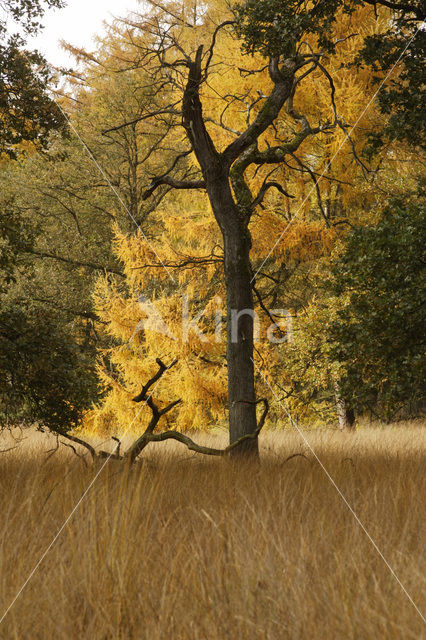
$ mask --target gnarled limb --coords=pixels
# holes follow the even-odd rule
[[[163,185],[167,185],[175,189],[185,190],[196,189],[204,189],[206,185],[205,184],[204,180],[195,180],[191,181],[187,180],[177,180],[169,176],[165,176],[161,178],[155,178],[152,182],[149,188],[144,192],[142,196],[142,200],[147,200],[154,192],[159,186]]]
[[[214,54],[214,50],[216,42],[217,37],[220,30],[227,26],[234,25],[236,21],[232,20],[228,20],[218,25],[213,33],[211,45],[207,53],[207,61],[205,65],[204,73],[207,78],[207,76],[209,67]]]
[[[148,391],[152,386],[156,382],[161,378],[166,371],[171,369],[177,362],[177,358],[168,366],[163,363],[161,359],[157,358],[156,363],[158,364],[159,368],[158,372],[143,386],[141,392],[135,397],[133,399],[134,402],[140,402],[147,399],[146,395]]]
[[[147,445],[149,441],[148,438],[153,432],[162,416],[169,412],[176,406],[181,403],[181,399],[175,400],[162,409],[157,406],[152,397],[152,393],[147,395],[150,388],[163,376],[165,372],[171,369],[177,362],[175,359],[168,368],[159,358],[156,361],[159,367],[157,372],[143,387],[140,393],[132,401],[139,402],[145,401],[152,413],[152,417],[144,434],[139,438],[135,442],[126,453],[124,457],[133,462],[140,453]]]
[[[132,400],[136,402],[145,401],[152,411],[152,418],[143,435],[136,440],[123,456],[120,455],[121,441],[115,437],[111,438],[117,442],[116,450],[112,453],[102,450],[97,452],[94,447],[84,440],[76,436],[65,433],[57,433],[57,450],[60,436],[87,449],[94,460],[98,458],[107,459],[127,460],[132,464],[145,447],[151,442],[158,442],[173,439],[186,445],[188,449],[204,455],[219,456],[224,456],[233,452],[245,443],[256,440],[265,423],[269,408],[268,400],[263,398],[253,402],[240,401],[242,404],[255,404],[264,403],[264,409],[257,426],[253,433],[242,436],[222,450],[197,444],[187,435],[171,430],[157,434],[153,433],[160,419],[181,403],[181,399],[174,400],[160,410],[152,398],[152,393],[147,395],[152,386],[169,370],[176,364],[176,359],[167,367],[159,357],[156,361],[159,367],[157,373],[143,386],[141,392]],[[65,445],[70,447],[77,456],[81,457],[72,445]]]
[[[289,198],[294,198],[294,196],[285,191],[281,184],[275,181],[267,181],[263,183],[263,184],[258,194],[252,203],[252,209],[256,208],[257,206],[261,205],[266,194],[269,189],[274,188],[278,190],[281,194]]]
[[[179,432],[171,430],[158,434],[150,433],[146,433],[142,436],[144,447],[151,442],[160,442],[171,439],[178,441],[185,445],[188,449],[201,454],[220,457],[226,456],[246,442],[257,439],[260,432],[264,425],[269,409],[269,404],[266,398],[253,402],[256,404],[263,402],[265,407],[256,430],[252,434],[244,435],[224,449],[218,449],[204,446],[196,443],[188,436]],[[131,456],[132,463],[139,453],[138,451],[137,455]]]
[[[97,453],[94,447],[85,441],[78,437],[70,434],[68,433],[60,433],[58,435],[84,447],[88,450],[93,460],[97,457]]]
[[[287,100],[291,94],[294,80],[294,74],[298,67],[297,63],[292,60],[286,61],[286,67],[280,70],[277,58],[272,58],[269,63],[269,74],[274,83],[274,87],[251,125],[234,141],[226,148],[222,155],[226,164],[230,167],[236,159],[240,157],[243,152],[255,143],[259,138],[276,119]]]

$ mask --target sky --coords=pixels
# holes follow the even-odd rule
[[[47,10],[43,19],[44,28],[39,35],[28,39],[28,46],[34,49],[38,49],[53,66],[75,66],[74,59],[61,49],[59,42],[62,39],[77,47],[83,47],[92,51],[94,47],[93,36],[102,34],[103,28],[103,21],[111,22],[113,17],[120,17],[131,11],[140,10],[140,3],[136,0],[67,0],[67,6],[63,9],[57,10]]]

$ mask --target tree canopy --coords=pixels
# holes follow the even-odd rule
[[[48,92],[54,78],[44,58],[37,52],[25,50],[25,42],[21,35],[8,34],[5,19],[1,17],[0,22],[0,154],[4,153],[12,157],[16,156],[18,145],[25,142],[46,146],[50,131],[64,129],[65,122],[62,113]],[[31,34],[39,30],[42,26],[39,19],[43,16],[46,7],[61,8],[65,4],[60,0],[1,0],[0,7],[6,15],[12,17],[22,28],[26,34]]]
[[[394,200],[383,212],[376,227],[357,227],[350,233],[345,251],[333,267],[330,285],[334,296],[345,298],[345,303],[328,327],[328,338],[331,357],[343,365],[345,372],[342,384],[345,395],[358,410],[372,409],[388,418],[393,417],[398,409],[409,404],[420,407],[424,401],[425,364],[424,357],[424,307],[426,298],[425,283],[425,202],[407,198]]]

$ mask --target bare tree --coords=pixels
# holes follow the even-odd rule
[[[149,199],[158,189],[201,189],[207,192],[212,210],[223,237],[227,314],[227,354],[230,444],[258,432],[253,355],[254,278],[250,257],[252,242],[249,226],[253,213],[261,206],[267,192],[273,188],[288,196],[278,180],[266,177],[258,193],[253,194],[246,179],[249,167],[278,167],[291,158],[307,138],[328,133],[338,127],[345,129],[346,125],[338,117],[335,106],[333,80],[323,64],[324,52],[314,51],[301,40],[303,34],[296,33],[288,55],[269,57],[266,66],[256,71],[240,70],[241,74],[250,74],[253,79],[253,92],[243,98],[236,93],[224,100],[224,108],[218,122],[204,115],[201,91],[221,63],[215,57],[217,43],[223,32],[235,29],[233,20],[226,20],[210,31],[208,43],[185,48],[182,33],[189,29],[205,35],[205,17],[178,15],[167,1],[149,3],[154,6],[153,10],[139,22],[125,21],[129,39],[139,48],[139,63],[150,77],[151,93],[156,96],[151,108],[135,121],[120,124],[103,132],[109,135],[148,120],[155,120],[165,127],[168,134],[174,136],[177,128],[183,128],[186,135],[187,148],[176,156],[168,169],[159,175],[154,175],[143,197]],[[329,83],[331,112],[335,116],[312,125],[304,114],[298,113],[293,104],[295,95],[306,78],[315,70],[320,70]],[[294,121],[294,134],[291,140],[282,143],[276,135],[279,144],[260,150],[260,139],[274,124],[283,111]],[[244,103],[248,115],[244,131],[235,131],[226,118],[226,110],[237,101]],[[223,128],[234,139],[220,151],[210,132],[212,125]],[[265,96],[256,85],[259,72],[266,70],[272,83],[272,90]],[[258,454],[257,438],[249,438],[234,451]],[[199,167],[188,167],[187,158],[193,151]],[[232,319],[238,323],[237,338],[232,326]],[[137,39],[133,34],[142,32],[142,38]]]

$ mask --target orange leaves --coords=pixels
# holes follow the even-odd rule
[[[131,399],[146,380],[150,378],[155,367],[155,360],[158,356],[167,363],[177,358],[179,363],[164,376],[154,394],[159,406],[181,397],[185,400],[168,418],[178,430],[205,428],[224,419],[224,404],[226,396],[226,372],[224,357],[224,343],[219,343],[215,334],[216,309],[214,296],[221,291],[221,282],[217,278],[218,264],[196,262],[213,253],[218,234],[202,197],[184,194],[165,205],[155,216],[162,221],[153,246],[172,274],[174,283],[167,275],[158,258],[141,234],[125,234],[116,229],[115,249],[126,273],[126,291],[102,277],[97,283],[95,299],[96,307],[110,334],[116,343],[102,355],[99,371],[101,382],[107,393],[101,405],[93,410],[87,420],[87,427],[99,431],[112,429],[112,424],[129,424],[134,420],[133,427],[140,430],[149,418],[143,410],[137,418]],[[190,323],[203,310],[203,315],[196,324],[201,334]],[[104,361],[108,361],[111,373],[105,371]],[[188,316],[185,326],[184,320],[185,308]],[[159,428],[168,426],[165,421]],[[177,263],[185,266],[176,268]]]
[[[254,241],[253,252],[258,259],[263,258],[265,251],[265,247],[274,247],[273,256],[276,260],[289,260],[301,262],[311,261],[330,254],[338,237],[336,228],[327,228],[322,221],[309,221],[300,216],[294,222],[276,215],[272,212],[264,212],[261,219],[255,224],[253,232]],[[262,233],[257,233],[257,226],[261,226]]]
[[[113,343],[105,356],[111,368],[99,371],[102,383],[108,390],[101,407],[95,409],[99,424],[107,424],[113,415],[118,425],[135,416],[135,409],[128,398],[151,376],[157,356],[167,362],[177,358],[179,363],[162,379],[155,394],[160,404],[182,398],[183,402],[168,418],[177,429],[205,428],[223,421],[225,412],[226,384],[225,342],[217,339],[216,322],[223,319],[214,302],[218,295],[225,299],[222,267],[223,241],[205,193],[198,190],[170,192],[145,217],[136,196],[134,207],[143,220],[143,234],[115,230],[115,252],[123,266],[125,281],[116,285],[106,278],[99,279],[95,296],[97,310]],[[362,8],[350,17],[344,15],[336,27],[337,55],[319,58],[320,64],[302,80],[306,67],[301,68],[292,108],[283,108],[275,124],[258,139],[258,153],[275,148],[264,167],[253,162],[243,175],[257,205],[250,224],[253,246],[251,253],[254,268],[268,258],[268,272],[260,283],[263,295],[276,307],[307,308],[324,264],[347,229],[341,223],[352,223],[372,205],[372,192],[344,132],[353,134],[354,148],[360,149],[377,121],[374,103],[365,111],[374,94],[370,73],[346,66],[360,45],[361,36],[376,28]],[[254,120],[272,86],[261,55],[245,56],[231,29],[225,28],[218,33],[207,80],[201,86],[204,119],[217,150],[221,151]],[[180,113],[163,107],[168,104],[178,105],[187,76],[178,67],[167,69],[165,84],[158,93],[150,95],[149,111],[156,116],[135,124],[133,146],[140,144],[140,157],[151,147],[152,152],[144,163],[123,164],[119,182],[127,186],[126,197],[145,192],[154,176],[163,176],[172,168],[180,178],[199,179],[200,173],[196,160],[182,140]],[[163,56],[176,63],[186,52],[192,56],[202,42],[206,56],[215,26],[229,16],[226,0],[210,0],[199,6],[197,15],[191,2],[166,3],[169,10],[180,18],[170,23],[171,40]],[[262,316],[262,336],[255,348],[265,374],[279,370],[283,386],[293,383],[287,369],[290,348],[284,343],[276,347],[265,338],[270,318]],[[125,109],[137,95],[136,114],[147,109],[139,87],[122,79],[114,105],[124,109],[123,120],[133,120]],[[140,64],[136,30],[136,46],[127,41],[126,57],[131,65],[133,55],[141,73],[149,74],[158,62],[157,57],[148,57],[145,68]],[[197,325],[202,334],[192,326],[185,331],[182,322],[185,307],[191,319],[198,315]],[[154,326],[146,303],[141,304],[141,293],[164,324]],[[250,194],[242,187],[241,210],[250,208]],[[268,181],[277,183],[267,191],[261,204],[256,197],[265,192]],[[101,120],[108,110],[110,95],[100,111]],[[326,367],[319,373],[321,385],[328,375]],[[117,133],[119,141],[129,134],[129,128]],[[301,53],[309,52],[309,38],[301,47]],[[341,126],[336,126],[333,99]],[[179,166],[172,164],[182,150]],[[299,135],[302,129],[311,133],[305,138]],[[300,335],[309,330],[300,323]],[[278,153],[282,163],[272,164]],[[305,349],[302,337],[299,349]]]

